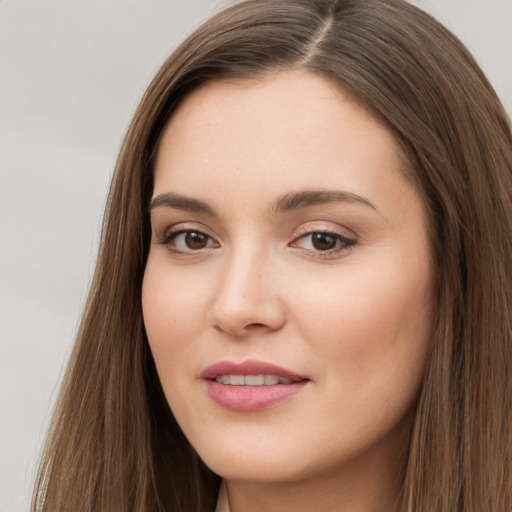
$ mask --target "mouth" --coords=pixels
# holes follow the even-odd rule
[[[254,360],[248,360],[242,363],[235,363],[227,361],[222,361],[209,367],[200,376],[205,382],[206,390],[211,399],[218,405],[228,410],[244,412],[256,411],[273,406],[295,395],[300,391],[310,382],[309,378],[284,368],[275,365]]]
[[[264,374],[254,375],[242,375],[233,374],[229,375],[219,375],[214,380],[222,384],[236,386],[265,386],[283,384],[291,384],[294,382],[299,382],[292,379],[275,375],[268,375]]]

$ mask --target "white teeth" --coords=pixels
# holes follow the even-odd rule
[[[240,386],[244,385],[253,386],[258,386],[282,384],[290,384],[294,382],[293,380],[288,378],[275,376],[276,375],[265,375],[261,374],[259,375],[221,375],[216,377],[214,381],[227,385]]]
[[[231,375],[229,376],[230,380],[230,384],[233,385],[244,385],[245,383],[245,377],[242,375]]]
[[[264,375],[247,375],[244,380],[246,385],[259,386],[265,385],[264,384]]]
[[[264,384],[267,385],[275,385],[279,383],[279,377],[272,375],[265,375],[264,378]]]

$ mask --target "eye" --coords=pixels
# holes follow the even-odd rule
[[[338,253],[348,249],[357,242],[338,233],[327,231],[316,231],[304,234],[292,242],[291,246],[302,248],[309,252],[322,253],[326,255]]]
[[[202,231],[191,229],[182,229],[169,233],[161,242],[162,244],[167,246],[171,251],[184,253],[219,247],[218,243],[214,241],[211,237]]]

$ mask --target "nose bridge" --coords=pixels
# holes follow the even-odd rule
[[[216,295],[213,299],[211,315],[211,322],[217,328],[235,335],[241,335],[250,327],[256,326],[273,330],[279,328],[284,319],[283,311],[275,278],[275,264],[269,250],[262,244],[252,240],[235,244],[225,257],[223,270],[219,278],[219,284]]]

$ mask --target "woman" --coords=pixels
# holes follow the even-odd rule
[[[229,7],[196,31],[162,66],[144,97],[127,134],[112,183],[96,273],[42,464],[33,510],[179,510],[194,511],[317,510],[503,512],[512,508],[511,378],[506,363],[512,359],[512,263],[512,139],[509,121],[487,80],[462,44],[428,15],[402,1],[252,0]]]

